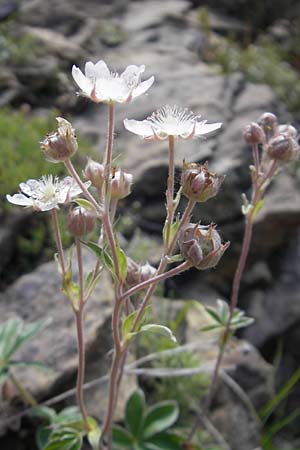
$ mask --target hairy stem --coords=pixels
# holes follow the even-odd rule
[[[74,308],[75,315],[76,319],[77,341],[78,351],[78,363],[77,384],[76,386],[77,400],[80,411],[87,430],[89,429],[88,420],[88,416],[85,405],[84,401],[83,392],[84,378],[85,368],[85,345],[83,327],[84,296],[84,280],[83,267],[82,254],[81,243],[79,239],[76,239],[77,260],[78,264],[79,288],[80,292],[79,297],[79,302],[78,309]]]
[[[64,162],[64,163],[69,173],[76,182],[81,189],[83,193],[87,200],[89,200],[99,214],[102,215],[103,211],[102,208],[97,202],[92,195],[88,190],[84,183],[81,179],[73,165],[70,159]]]
[[[112,101],[108,106],[109,110],[108,119],[107,145],[104,159],[104,164],[105,168],[104,173],[104,186],[105,208],[105,212],[108,213],[110,204],[110,177],[111,173],[112,151],[113,147],[114,127],[114,104]]]
[[[166,232],[164,245],[165,251],[165,255],[169,246],[171,229],[173,223],[174,217],[174,173],[175,169],[174,158],[174,146],[175,142],[174,140],[174,136],[169,136],[169,170],[167,183],[166,200],[167,215],[166,219],[165,228]]]
[[[53,224],[57,249],[59,257],[59,260],[63,277],[65,276],[66,272],[66,268],[65,264],[64,253],[62,243],[60,230],[58,220],[57,212],[56,208],[51,209],[51,213]]]

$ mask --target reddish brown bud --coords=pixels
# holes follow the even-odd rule
[[[41,148],[44,153],[47,160],[51,162],[57,163],[62,162],[67,160],[75,154],[77,150],[78,146],[75,134],[75,130],[73,129],[71,124],[66,120],[62,118],[58,117],[57,119],[58,123],[58,130],[48,135],[41,143]]]
[[[76,237],[80,237],[85,235],[91,232],[95,228],[96,222],[95,216],[93,212],[85,209],[79,206],[69,210],[67,226],[70,233]]]
[[[276,134],[278,127],[278,120],[276,116],[272,113],[268,112],[264,112],[260,117],[257,123],[261,126],[267,137],[271,137],[275,134]]]
[[[269,142],[267,149],[268,154],[271,159],[282,161],[289,161],[293,160],[297,156],[299,149],[297,142],[287,133],[283,133],[271,139]]]
[[[229,242],[223,245],[220,236],[216,230],[214,225],[204,226],[189,223],[189,224],[185,225],[181,231],[178,242],[181,254],[186,261],[190,262],[195,267],[200,270],[208,269],[216,266],[225,251],[229,247]]]
[[[120,199],[124,198],[130,194],[131,193],[131,189],[132,181],[133,178],[131,174],[121,169],[117,169],[119,170],[113,170],[112,178],[111,183],[111,197],[116,199]]]
[[[182,191],[185,196],[189,199],[198,202],[204,202],[213,197],[218,193],[219,189],[223,182],[226,176],[220,176],[208,170],[208,162],[203,165],[194,163],[188,163],[183,162],[183,169],[181,179]]]
[[[255,122],[251,122],[251,123],[245,126],[243,133],[243,137],[245,141],[249,144],[259,144],[263,142],[264,142],[265,138],[264,132],[262,128],[256,123]]]
[[[156,272],[156,269],[148,263],[141,265],[138,264],[134,261],[131,258],[127,257],[127,270],[126,283],[128,287],[132,287],[135,286],[140,283],[146,281],[154,276]]]
[[[85,177],[90,181],[91,181],[92,185],[98,189],[101,189],[104,181],[104,166],[101,164],[92,160],[93,159],[89,158],[86,166],[84,172]]]

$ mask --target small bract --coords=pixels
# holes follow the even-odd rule
[[[70,202],[72,198],[78,196],[82,191],[73,178],[68,176],[61,180],[51,175],[46,176],[42,176],[40,180],[29,179],[28,181],[19,185],[20,193],[6,196],[8,201],[13,204],[26,207],[31,207],[36,211],[48,211],[54,208],[58,208],[59,204],[64,204]],[[90,186],[91,182],[85,182],[86,187]]]
[[[72,75],[75,81],[81,90],[81,94],[89,98],[93,101],[97,103],[103,102],[108,103],[113,102],[126,103],[143,94],[150,88],[154,81],[154,77],[152,76],[145,81],[141,82],[141,76],[145,69],[144,65],[139,66],[133,65],[129,65],[122,74],[111,72],[104,61],[100,60],[95,64],[90,61],[85,64],[85,75],[75,64],[72,68]]]
[[[159,109],[145,120],[141,121],[125,119],[124,124],[125,128],[133,133],[138,135],[147,140],[163,140],[168,138],[169,136],[180,137],[184,139],[189,139],[195,137],[201,137],[218,129],[223,125],[220,122],[211,124],[207,124],[207,120],[200,120],[201,116],[197,115],[185,108],[167,105]]]

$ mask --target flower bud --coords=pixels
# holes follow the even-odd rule
[[[133,178],[131,174],[121,169],[116,170],[114,169],[113,171],[111,183],[111,197],[116,199],[120,199],[124,198],[130,194],[131,192],[131,187]]]
[[[185,225],[181,231],[178,241],[181,254],[183,258],[192,264],[196,268],[200,270],[208,269],[216,266],[225,251],[229,247],[229,242],[223,245],[220,236],[216,230],[214,225],[204,226],[188,223],[190,224]]]
[[[69,210],[67,225],[69,232],[76,237],[81,237],[93,231],[94,227],[95,229],[96,221],[95,216],[93,212],[79,206]]]
[[[275,137],[270,140],[267,148],[267,152],[270,158],[275,160],[284,161],[290,161],[294,159],[297,155],[299,148],[296,140],[292,138],[289,134],[283,133]]]
[[[185,196],[189,199],[198,202],[204,202],[213,197],[218,193],[219,189],[225,178],[225,176],[220,176],[208,170],[208,164],[206,163],[203,165],[194,163],[186,164],[184,161],[183,165],[183,169],[181,179],[182,191]]]
[[[128,287],[132,287],[135,286],[140,283],[148,280],[154,276],[156,272],[156,269],[148,263],[141,265],[138,264],[129,257],[127,257],[127,270],[126,283]]]
[[[243,133],[243,137],[245,141],[249,144],[259,144],[263,142],[264,142],[265,138],[264,132],[262,128],[256,123],[255,122],[251,122],[251,123],[245,126]]]
[[[41,143],[41,148],[44,153],[47,160],[51,162],[57,163],[62,162],[67,160],[75,154],[78,148],[75,132],[70,122],[62,118],[58,117],[57,119],[58,123],[58,130],[46,136],[46,138]]]
[[[278,130],[280,134],[283,133],[287,134],[288,135],[292,138],[296,140],[297,140],[298,134],[298,132],[296,128],[291,125],[287,124],[284,124],[279,126],[279,130]]]
[[[86,166],[84,172],[85,177],[90,181],[91,181],[92,185],[98,189],[101,189],[104,181],[104,166],[101,164],[92,160],[93,159],[89,158]]]
[[[267,137],[271,137],[275,134],[276,134],[278,127],[278,120],[276,116],[272,113],[266,112],[259,117],[258,124],[261,126]]]
[[[140,272],[141,282],[143,282],[148,280],[152,278],[156,273],[156,268],[152,266],[147,262],[147,263],[141,266],[140,268]]]

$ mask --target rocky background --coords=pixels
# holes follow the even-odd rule
[[[297,45],[292,46],[299,15],[297,1],[256,2],[243,0],[210,2],[178,0],[111,1],[43,0],[10,1],[0,3],[0,55],[3,65],[0,76],[0,106],[24,110],[27,116],[45,116],[50,108],[70,117],[76,129],[90,142],[96,154],[104,152],[106,131],[105,106],[94,105],[75,95],[76,88],[70,74],[72,63],[82,67],[86,60],[104,59],[117,72],[129,64],[146,64],[146,76],[155,75],[156,81],[147,95],[128,105],[120,105],[117,109],[115,152],[123,166],[134,174],[134,190],[128,201],[120,205],[125,217],[121,225],[125,243],[133,242],[140,249],[151,249],[150,259],[155,265],[159,253],[161,224],[164,219],[164,194],[167,169],[167,148],[164,142],[143,142],[123,129],[123,118],[143,119],[160,106],[168,103],[185,106],[212,122],[223,121],[221,132],[205,141],[190,141],[176,144],[176,163],[179,171],[184,157],[188,161],[209,161],[211,169],[228,175],[219,196],[196,209],[195,220],[217,223],[223,239],[231,241],[231,246],[216,269],[207,273],[192,271],[165,284],[164,293],[173,309],[180,308],[190,299],[213,304],[217,298],[229,299],[232,278],[241,246],[243,220],[240,209],[242,192],[247,193],[250,187],[248,169],[251,153],[242,140],[242,128],[268,110],[277,114],[280,122],[297,124],[299,113],[295,99],[299,88],[296,70],[299,66]],[[300,173],[296,165],[285,169],[269,189],[265,204],[255,225],[253,243],[240,295],[240,305],[256,322],[239,336],[246,340],[235,344],[227,357],[235,366],[232,376],[242,387],[258,410],[286,383],[299,367],[300,324]],[[29,213],[2,206],[0,236],[2,291],[0,301],[1,321],[16,315],[30,321],[47,316],[53,317],[52,325],[25,349],[22,357],[44,361],[54,369],[54,373],[36,377],[32,388],[32,373],[23,373],[23,380],[42,401],[74,385],[76,369],[76,346],[71,310],[59,292],[59,283],[54,262],[39,264],[53,256],[42,252],[31,259],[29,274],[22,274],[17,258],[20,254],[16,237],[38,220]],[[213,412],[213,421],[233,450],[253,450],[260,447],[261,428],[255,415],[223,382]],[[108,278],[97,289],[89,305],[86,320],[88,351],[87,380],[106,374],[111,344],[109,333],[112,292]],[[283,71],[288,79],[272,81],[267,75],[254,77],[255,58],[252,67],[247,59],[242,65],[236,44],[250,42],[261,52],[266,41],[286,49]],[[298,387],[281,404],[280,416],[284,418],[300,407],[300,392]],[[279,447],[296,450],[297,426],[293,421],[279,438]],[[91,412],[98,416],[103,410],[104,390],[87,390]],[[198,331],[200,326],[188,313],[184,340],[207,339]],[[4,449],[21,449],[18,433],[6,432],[3,438]],[[2,419],[16,409],[3,403]],[[128,377],[127,391],[136,381]],[[41,159],[37,145],[31,150]],[[275,64],[272,72],[282,68]],[[87,254],[87,265],[92,258]],[[270,84],[257,84],[261,80]]]

